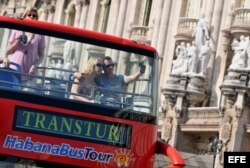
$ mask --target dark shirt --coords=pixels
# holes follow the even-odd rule
[[[122,75],[115,75],[111,78],[108,78],[105,74],[101,74],[95,78],[95,81],[98,87],[101,87],[110,90],[110,91],[101,91],[103,96],[102,96],[101,100],[102,104],[104,104],[110,106],[116,107],[120,107],[121,99],[121,94],[113,92],[112,91],[120,91],[122,92],[124,88],[125,83],[124,80],[124,76]]]

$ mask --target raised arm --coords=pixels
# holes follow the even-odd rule
[[[145,65],[140,65],[140,70],[134,74],[129,76],[124,76],[124,80],[125,84],[128,84],[138,79],[140,75],[141,76],[145,71],[146,67]]]

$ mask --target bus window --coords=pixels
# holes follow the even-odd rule
[[[85,73],[87,66],[88,60],[103,60],[106,56],[111,59],[113,67],[111,67],[113,75],[113,77],[108,79],[104,78],[107,74],[105,63],[102,61],[102,66],[103,70],[101,74],[92,79],[86,79],[87,82],[78,83],[81,87],[87,90],[88,94],[79,93],[79,96],[86,97],[90,100],[94,100],[97,96],[100,102],[94,102],[106,106],[119,109],[125,108],[132,111],[148,113],[152,113],[152,89],[154,58],[141,54],[109,48],[91,44],[84,43],[77,41],[55,37],[51,37],[43,34],[46,40],[46,46],[44,62],[40,67],[35,76],[32,76],[29,82],[22,83],[22,85],[28,85],[25,89],[25,91],[30,91],[36,93],[63,98],[72,98],[71,87],[73,83],[73,79],[68,78],[76,71]],[[10,35],[14,30],[2,28],[1,31],[5,33],[3,37],[5,38],[1,44],[2,51],[6,56],[6,46],[8,46]],[[137,75],[140,71],[142,66],[145,68],[144,72]],[[132,77],[130,76],[136,76],[134,79],[127,83],[125,82]],[[29,44],[27,43],[21,47],[29,49]],[[22,72],[22,76],[28,77],[29,74]],[[9,54],[9,58],[11,58],[11,54]],[[21,31],[15,30],[18,32],[23,32]]]

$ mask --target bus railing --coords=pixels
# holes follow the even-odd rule
[[[157,142],[157,146],[156,150],[157,154],[162,154],[166,156],[170,159],[171,163],[172,164],[165,167],[163,168],[183,168],[185,166],[185,162],[181,156],[176,150],[176,149],[171,146],[168,144],[164,142],[158,141]]]
[[[29,84],[22,84],[22,81],[15,83],[11,82],[4,79],[1,79],[1,75],[0,76],[0,87],[4,87],[7,85],[12,85],[21,91],[27,91],[32,93],[46,95],[55,97],[60,98],[69,98],[75,95],[85,97],[91,99],[95,99],[95,92],[100,91],[101,93],[105,93],[119,94],[122,100],[118,101],[114,101],[106,99],[102,99],[102,103],[111,105],[115,105],[115,107],[124,108],[130,107],[134,109],[134,111],[148,112],[149,114],[152,110],[151,101],[151,96],[146,94],[140,93],[134,93],[121,91],[117,91],[106,89],[100,87],[89,85],[76,83],[77,84],[84,87],[90,88],[92,94],[87,95],[72,93],[70,89],[73,84],[75,84],[74,80],[72,78],[74,72],[67,70],[58,68],[42,67],[38,67],[38,74],[27,74],[12,70],[10,68],[2,67],[0,70],[0,74],[6,74],[12,74],[21,79],[23,76],[27,76],[32,79]],[[67,77],[60,79],[53,77],[47,76],[47,70],[60,71],[60,73],[64,73]]]

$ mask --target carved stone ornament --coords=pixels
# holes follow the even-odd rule
[[[225,120],[225,122],[222,126],[220,132],[221,130],[221,136],[220,138],[225,145],[229,140],[230,142],[232,130],[231,117],[227,116]]]
[[[181,117],[182,110],[176,107],[175,108],[176,117],[179,118]]]
[[[219,106],[219,116],[222,117],[223,117],[226,109],[225,106],[221,106],[223,105]]]
[[[171,139],[172,131],[172,118],[171,117],[167,117],[166,119],[166,123],[164,128],[164,132],[163,136],[166,142],[167,142]]]
[[[241,117],[241,116],[243,109],[241,106],[235,105],[236,117]]]

